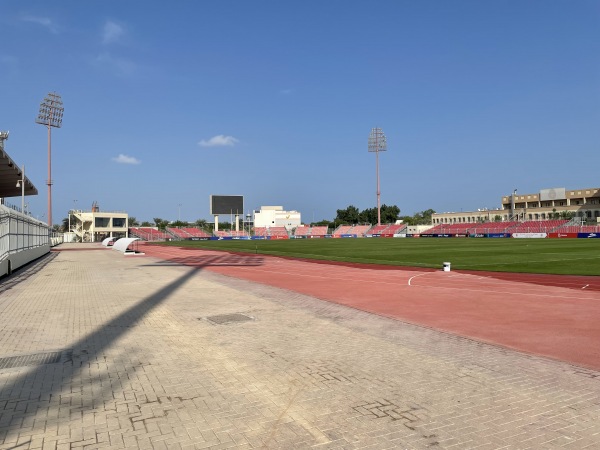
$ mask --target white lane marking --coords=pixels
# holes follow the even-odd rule
[[[586,285],[581,288],[581,289],[585,289],[590,285],[588,284]]]
[[[408,282],[408,286],[411,286],[411,283],[414,278],[418,277],[429,274],[427,273],[420,273],[422,274],[415,275],[409,278]]]

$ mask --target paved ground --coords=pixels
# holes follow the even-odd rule
[[[600,372],[529,355],[381,317],[297,293],[216,274],[200,266],[191,267],[164,262],[155,258],[124,256],[114,250],[63,244],[61,250],[0,283],[0,448],[287,448],[509,449],[600,449]],[[264,264],[262,257],[228,255],[218,263],[238,266]]]

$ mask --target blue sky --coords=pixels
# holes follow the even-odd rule
[[[431,208],[439,212],[500,207],[500,197],[513,191],[532,193],[551,187],[579,188],[600,186],[600,0],[481,1],[226,1],[38,1],[4,0],[0,20],[1,130],[11,130],[6,150],[38,188],[39,196],[26,198],[34,216],[46,214],[47,176],[46,129],[34,121],[45,94],[55,91],[62,96],[65,110],[62,128],[53,131],[53,218],[58,223],[71,207],[89,209],[95,200],[102,210],[125,211],[139,219],[209,219],[209,194],[244,195],[247,211],[271,204],[302,212],[304,221],[333,219],[337,210],[352,204],[362,209],[376,206],[375,156],[366,150],[371,127],[382,127],[388,139],[388,152],[380,154],[381,203],[398,205],[404,215]]]

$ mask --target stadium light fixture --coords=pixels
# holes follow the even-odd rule
[[[46,96],[40,105],[39,113],[35,121],[36,123],[48,126],[47,127],[48,133],[48,178],[47,182],[48,190],[48,226],[52,228],[52,197],[51,188],[52,184],[51,171],[51,127],[59,128],[62,126],[62,122],[64,110],[62,99],[57,93],[53,92]]]
[[[381,225],[380,202],[380,196],[381,194],[380,189],[379,166],[379,161],[378,156],[379,152],[383,151],[387,151],[387,142],[386,137],[383,132],[381,128],[372,128],[368,141],[368,151],[376,153],[376,169],[377,191],[377,205],[378,225]]]

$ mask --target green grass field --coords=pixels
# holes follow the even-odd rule
[[[584,275],[600,275],[600,239],[492,239],[460,238],[423,238],[417,239],[365,238],[363,239],[317,239],[257,241],[245,240],[217,241],[180,241],[163,243],[167,245],[201,248],[336,261],[434,268],[441,268],[444,261],[452,262],[452,269],[531,273]]]

